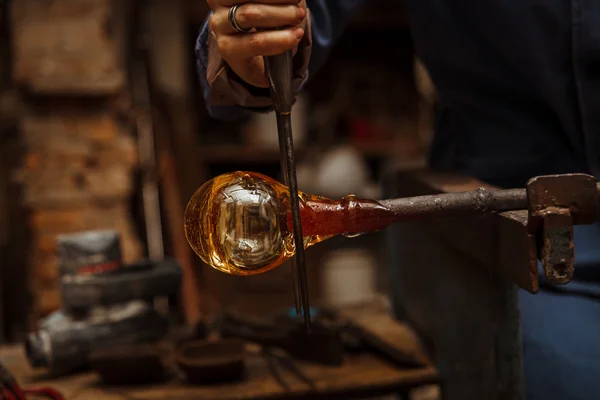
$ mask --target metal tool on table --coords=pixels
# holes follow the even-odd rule
[[[241,339],[271,348],[277,348],[284,351],[296,360],[304,361],[329,366],[339,366],[343,364],[344,356],[344,345],[339,331],[336,326],[330,326],[316,319],[311,328],[311,332],[307,333],[301,322],[292,320],[285,321],[279,320],[271,321],[252,319],[235,315],[231,313],[225,313],[220,316],[216,322],[217,329],[222,337]]]
[[[89,354],[98,349],[122,345],[159,340],[166,335],[169,325],[168,318],[159,314],[152,306],[153,299],[175,294],[179,290],[182,274],[176,261],[167,259],[156,261],[146,260],[131,264],[123,263],[119,233],[112,231],[89,231],[66,235],[60,235],[57,239],[60,272],[61,308],[40,321],[38,329],[28,334],[24,344],[27,358],[32,367],[42,367],[54,375],[66,374],[86,367],[89,363]]]
[[[276,114],[281,161],[281,165],[284,182],[289,188],[291,213],[296,254],[292,261],[294,294],[297,312],[304,316],[306,330],[310,332],[310,312],[308,288],[306,272],[304,247],[299,200],[297,195],[298,191],[293,141],[291,117],[293,102],[292,74],[293,70],[293,57],[292,50],[279,55],[265,57],[265,69],[270,88]]]
[[[330,366],[340,366],[343,361],[343,347],[339,333],[332,329],[326,329],[315,320],[310,333],[306,332],[298,322],[290,319],[275,321],[268,321],[239,317],[235,315],[225,313],[218,318],[215,326],[221,336],[227,340],[235,339],[250,342],[259,346],[260,350],[259,354],[265,361],[270,372],[281,387],[287,391],[291,389],[283,374],[284,369],[294,375],[296,379],[306,385],[313,391],[317,390],[315,383],[304,373],[296,361],[305,361]]]
[[[315,383],[308,377],[304,373],[294,362],[294,360],[288,355],[278,349],[269,347],[263,347],[262,352],[264,358],[271,373],[281,386],[287,391],[291,390],[290,386],[279,371],[284,368],[291,372],[295,377],[308,386],[313,391],[317,390]]]

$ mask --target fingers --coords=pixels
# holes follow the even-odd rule
[[[234,72],[244,81],[254,86],[268,88],[268,84],[265,74],[263,57],[277,55],[287,51],[296,49],[304,35],[308,12],[305,0],[255,0],[251,2],[247,0],[206,0],[214,11],[209,21],[210,29],[216,41],[220,54]],[[238,4],[235,14],[235,22],[243,30],[255,28],[257,29],[247,33],[241,33],[236,31],[229,20],[230,8]]]
[[[222,56],[228,61],[252,58],[256,56],[266,56],[277,55],[294,48],[298,45],[304,34],[303,28],[288,28],[288,29],[258,32],[236,36],[232,35],[224,35],[217,37],[217,43]]]
[[[268,56],[277,55],[289,50],[294,49],[299,43],[304,34],[304,30],[300,28],[292,28],[288,29],[271,31],[265,31],[235,36],[236,35],[223,35],[217,38],[217,43],[220,52],[223,58],[240,78],[252,85],[259,87],[268,87],[268,83],[264,75],[264,69],[263,56]]]
[[[224,7],[228,8],[235,5],[240,5],[244,4],[249,3],[250,0],[207,0],[210,7],[214,10],[220,7]],[[300,0],[258,0],[262,4],[291,5],[296,5],[300,3]]]
[[[250,35],[237,36],[226,36],[224,43],[225,55],[222,56],[227,62],[233,71],[243,80],[251,85],[258,87],[267,88],[269,85],[265,75],[264,62],[264,56],[278,55],[297,46],[303,34],[303,30],[298,28],[281,31],[277,31],[261,32]],[[231,40],[230,44],[227,40]]]
[[[293,5],[272,5],[253,3],[246,3],[238,7],[235,13],[235,19],[239,27],[245,30],[253,28],[262,29],[270,29],[288,26],[295,26],[301,24],[306,16],[306,12],[304,8]],[[219,34],[235,34],[236,32],[229,20],[229,9],[225,8],[220,8],[211,16],[210,26],[213,31]]]

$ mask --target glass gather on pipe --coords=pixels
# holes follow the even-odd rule
[[[205,263],[222,272],[235,275],[254,275],[266,272],[278,266],[295,254],[295,249],[289,201],[289,191],[287,187],[267,176],[252,172],[242,172],[238,171],[221,175],[207,182],[198,189],[188,202],[184,218],[184,227],[187,240],[194,251]],[[305,248],[337,235],[352,237],[381,229],[393,221],[396,215],[377,201],[360,199],[350,194],[339,201],[298,192],[304,244]]]

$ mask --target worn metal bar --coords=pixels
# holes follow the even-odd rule
[[[487,187],[459,187],[460,192],[440,193],[383,200],[379,202],[398,215],[400,220],[406,220],[427,217],[434,217],[453,216],[459,214],[471,214],[520,210],[528,210],[532,214],[543,212],[543,208],[552,206],[569,209],[573,217],[572,225],[590,224],[596,221],[599,213],[600,185],[593,176],[582,174],[565,174],[536,177],[528,182],[527,189],[495,189]]]
[[[444,193],[426,196],[406,197],[380,201],[381,204],[406,220],[414,218],[451,216],[459,214],[470,214],[528,209],[527,194],[525,189],[491,190],[483,187],[479,187],[472,190],[454,193]]]
[[[523,382],[520,322],[518,307],[518,285],[533,293],[537,292],[537,256],[531,252],[532,248],[527,226],[528,214],[527,210],[432,218],[392,225],[385,230],[387,244],[392,303],[398,317],[411,323],[428,346],[441,376],[443,399],[523,399]],[[399,197],[467,191],[482,187],[492,188],[472,179],[440,174],[395,172],[388,175],[385,186],[386,197]]]

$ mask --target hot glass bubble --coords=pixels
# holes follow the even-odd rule
[[[197,255],[206,263],[217,270],[234,275],[252,275],[262,273],[276,267],[296,253],[291,222],[288,187],[266,176],[251,172],[235,172],[218,176],[204,184],[191,198],[185,211],[184,224],[186,238]],[[360,233],[379,229],[389,223],[391,212],[376,201],[358,199],[352,195],[337,201],[298,192],[302,224],[303,242],[305,248],[336,235],[354,236]]]
[[[294,248],[286,249],[286,243],[290,241],[290,234],[285,227],[285,212],[281,212],[287,199],[276,191],[270,178],[260,175],[237,172],[220,176],[204,184],[193,196],[188,204],[185,214],[185,230],[188,241],[199,257],[206,263],[223,272],[239,275],[257,274],[273,268],[289,257],[288,252],[293,254]]]

